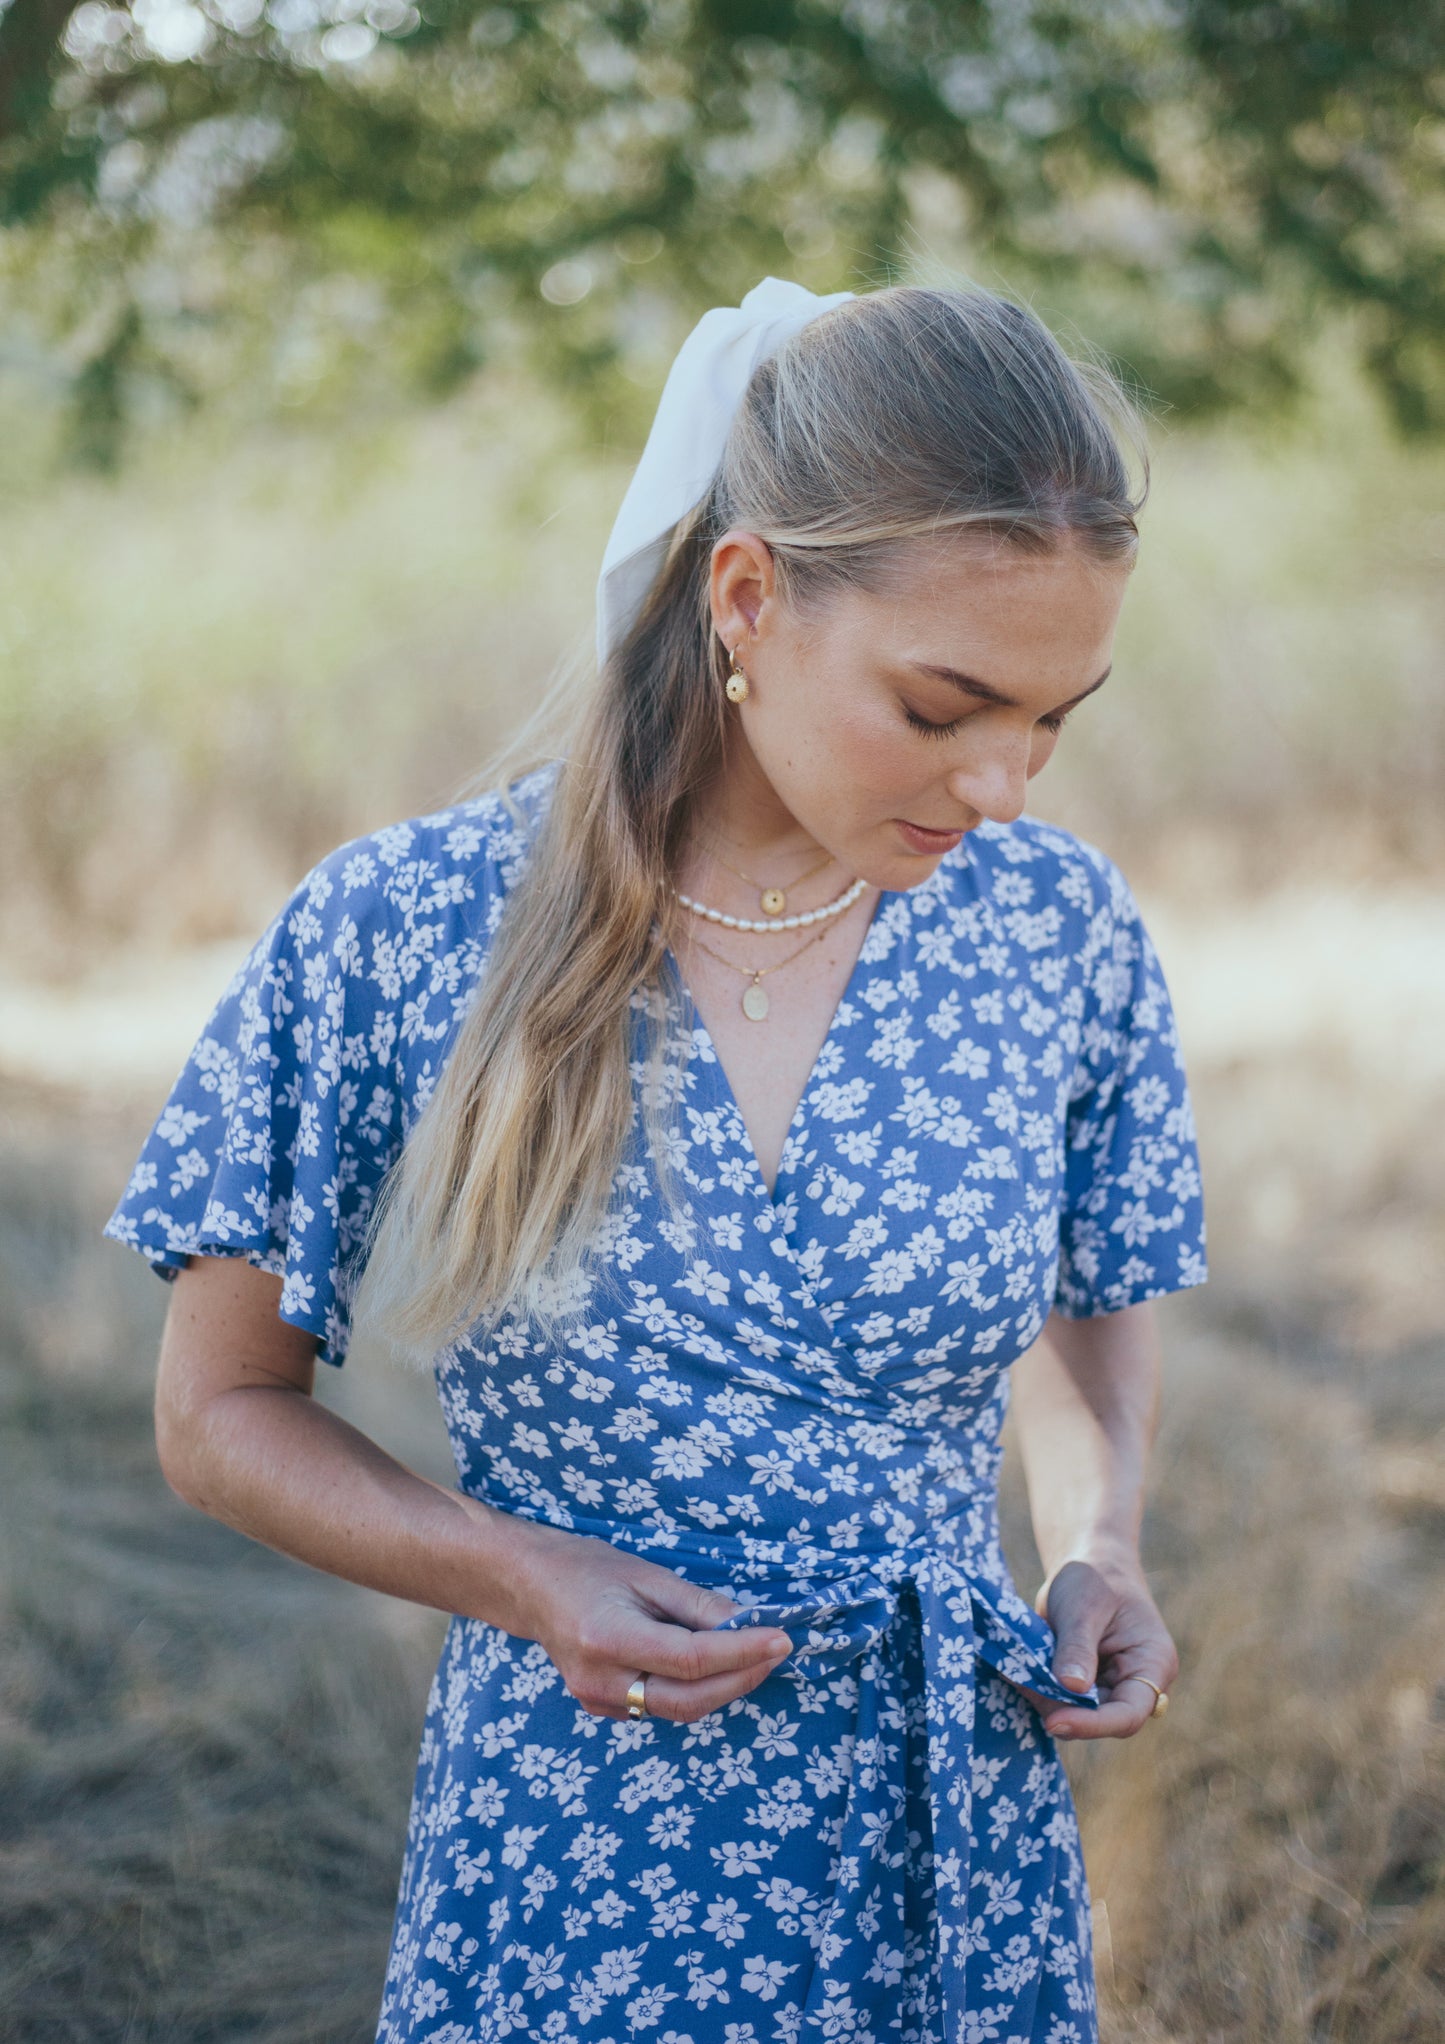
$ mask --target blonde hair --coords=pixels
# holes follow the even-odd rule
[[[1033,314],[983,289],[898,285],[857,297],[820,315],[752,375],[709,493],[683,525],[634,625],[600,670],[563,676],[541,716],[487,771],[501,788],[532,764],[560,713],[567,733],[550,798],[437,1086],[386,1180],[372,1220],[357,1311],[417,1357],[515,1315],[547,1333],[584,1303],[599,1274],[598,1239],[634,1119],[632,1016],[640,1011],[647,1031],[642,1110],[650,1164],[664,1200],[677,1202],[663,1131],[678,1079],[666,1023],[669,882],[684,846],[691,801],[719,764],[724,738],[726,652],[710,624],[710,570],[714,543],[732,526],[755,532],[774,554],[776,595],[794,609],[821,605],[841,589],[883,590],[914,544],[964,527],[1036,554],[1071,540],[1104,560],[1132,559],[1146,480],[1134,487],[1121,438],[1144,464],[1138,417],[1115,381],[1097,365],[1074,363]]]

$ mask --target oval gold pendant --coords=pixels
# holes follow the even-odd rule
[[[762,891],[760,901],[763,912],[769,916],[779,916],[784,912],[786,905],[786,895],[782,889],[771,887]]]
[[[769,1009],[769,1000],[766,991],[758,982],[754,981],[747,986],[741,997],[741,1005],[744,1013],[751,1021],[760,1022],[766,1019]]]

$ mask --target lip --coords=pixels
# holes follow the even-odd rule
[[[925,855],[939,855],[954,848],[966,833],[964,829],[938,830],[916,825],[902,819],[895,819],[895,823],[910,850]]]

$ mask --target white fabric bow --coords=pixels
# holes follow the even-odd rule
[[[697,505],[713,481],[735,413],[754,369],[819,314],[855,296],[849,290],[821,296],[796,283],[768,275],[744,296],[739,307],[720,306],[705,313],[685,340],[670,369],[644,450],[618,511],[605,551],[597,588],[597,650],[600,664],[628,632],[663,564],[674,527]]]

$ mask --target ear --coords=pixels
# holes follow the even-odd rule
[[[731,528],[713,546],[710,569],[710,599],[713,627],[730,653],[751,639],[756,630],[759,614],[774,592],[775,568],[771,551],[761,537],[743,528]]]

